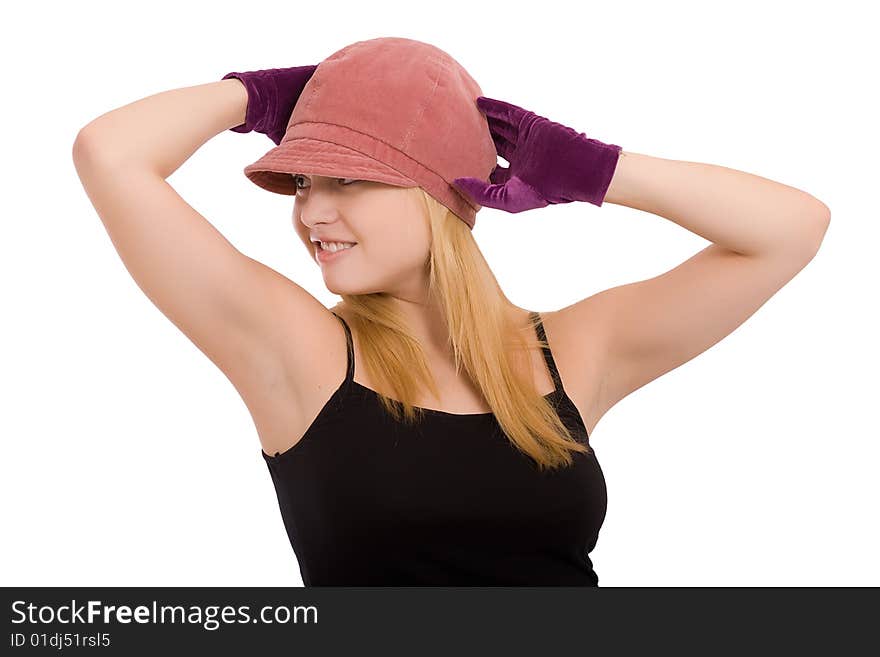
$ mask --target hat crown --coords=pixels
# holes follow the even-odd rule
[[[416,40],[398,37],[384,37],[353,43],[335,52],[320,63],[304,88],[288,124],[288,130],[296,124],[314,122],[336,124],[372,136],[425,163],[437,152],[437,142],[483,144],[484,150],[477,155],[483,158],[484,179],[488,177],[498,160],[493,143],[487,143],[488,124],[474,101],[483,94],[478,84],[454,58],[436,46]],[[461,162],[440,157],[441,173],[454,177],[469,175],[460,173]]]

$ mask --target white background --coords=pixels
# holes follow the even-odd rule
[[[608,513],[592,558],[602,586],[880,586],[878,515],[877,347],[878,127],[876,31],[864,3],[733,3],[333,2],[191,3],[157,1],[17,4],[7,10],[0,47],[4,64],[3,140],[2,401],[0,460],[0,579],[3,585],[301,585],[301,580],[250,414],[229,381],[144,295],[127,272],[77,178],[70,152],[77,130],[102,113],[161,91],[218,80],[227,72],[315,64],[350,42],[397,35],[433,43],[465,65],[489,97],[504,99],[632,152],[739,168],[807,191],[831,207],[832,222],[817,257],[738,330],[700,356],[630,395],[604,416],[591,438],[608,483]],[[484,207],[473,232],[507,294],[519,307],[553,311],[603,289],[664,273],[706,246],[707,241],[658,216],[621,206],[574,203],[514,215]],[[292,198],[268,193],[247,181],[241,170],[275,146],[263,135],[226,132],[205,143],[168,181],[240,250],[285,274],[330,307],[336,303],[291,227]]]

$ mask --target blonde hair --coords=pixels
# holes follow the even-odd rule
[[[402,188],[422,197],[431,232],[430,258],[428,264],[429,298],[438,302],[447,324],[457,373],[464,371],[486,400],[505,434],[518,449],[533,459],[541,470],[572,465],[571,451],[590,453],[590,448],[575,440],[550,403],[535,389],[525,332],[535,334],[536,322],[530,320],[524,329],[513,324],[509,310],[513,305],[505,296],[473,237],[470,228],[446,207],[419,187]],[[413,404],[419,390],[429,389],[437,399],[440,395],[421,347],[385,292],[360,295],[341,294],[344,306],[351,314],[350,324],[358,336],[362,365],[374,386],[389,391],[393,399],[376,390],[384,408],[397,421],[412,424],[423,419],[423,412]],[[538,340],[540,346],[547,346],[546,340]]]

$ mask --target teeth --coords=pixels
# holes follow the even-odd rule
[[[350,248],[355,244],[353,243],[327,242],[319,242],[322,249],[332,252],[335,252],[339,250]]]

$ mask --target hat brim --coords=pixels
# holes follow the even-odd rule
[[[345,177],[378,182],[405,187],[416,187],[420,184],[389,166],[354,149],[331,142],[304,137],[298,137],[280,144],[255,162],[245,167],[244,173],[253,183],[271,192],[288,195],[296,195],[296,189],[293,174],[314,174],[331,177]]]

